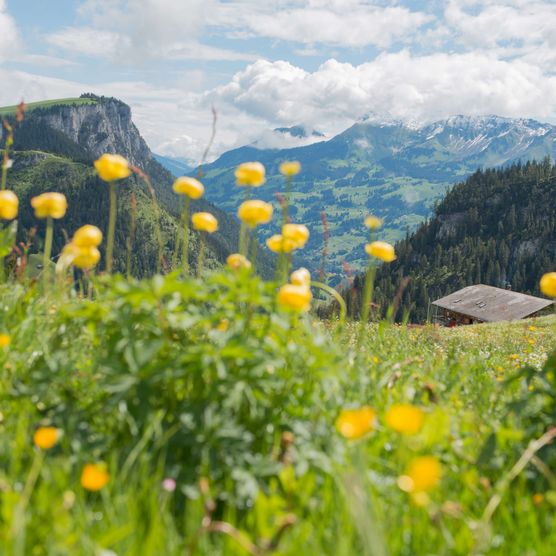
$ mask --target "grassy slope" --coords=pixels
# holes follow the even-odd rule
[[[106,452],[116,414],[125,409],[116,398],[136,380],[131,364],[146,350],[141,381],[155,369],[159,376],[150,386],[155,389],[174,365],[179,374],[168,383],[178,396],[181,381],[200,364],[206,381],[214,364],[220,381],[230,371],[233,377],[216,406],[224,421],[209,413],[220,382],[204,391],[206,412],[185,455],[215,442],[213,435],[223,428],[213,456],[229,462],[207,472],[215,497],[252,484],[247,469],[237,468],[222,484],[213,473],[233,463],[235,444],[246,439],[234,436],[233,423],[254,418],[262,399],[282,381],[287,396],[281,405],[272,404],[265,419],[269,427],[284,423],[295,431],[294,474],[287,464],[275,480],[259,469],[265,489],[256,496],[254,507],[237,511],[230,507],[217,515],[244,530],[251,540],[271,537],[286,514],[295,514],[297,522],[279,543],[278,555],[431,554],[548,554],[556,541],[555,514],[547,495],[536,505],[531,496],[551,489],[543,477],[521,474],[506,492],[489,528],[478,521],[494,492],[492,488],[516,462],[528,439],[516,416],[508,418],[506,404],[522,393],[523,383],[503,383],[523,363],[540,367],[553,345],[554,318],[444,330],[430,327],[369,326],[363,354],[353,358],[354,328],[339,336],[317,323],[301,322],[293,335],[287,333],[288,323],[277,313],[266,333],[255,320],[250,333],[240,309],[247,299],[268,308],[270,301],[255,283],[238,288],[222,275],[192,288],[171,282],[166,286],[184,298],[183,309],[175,295],[165,299],[162,282],[136,293],[126,287],[112,299],[101,293],[89,325],[84,329],[82,302],[68,300],[61,312],[48,310],[49,302],[31,301],[12,288],[0,292],[2,307],[0,330],[12,334],[13,344],[0,352],[0,363],[6,371],[0,378],[0,397],[12,394],[0,424],[0,482],[4,491],[0,535],[15,543],[12,532],[22,530],[16,513],[22,498],[16,485],[28,482],[34,457],[29,435],[40,420],[65,428],[64,440],[41,461],[41,475],[28,506],[22,506],[27,522],[27,554],[97,554],[104,548],[121,555],[184,554],[201,523],[202,501],[188,501],[183,518],[182,481],[174,494],[159,489],[163,477],[195,471],[185,458],[175,467],[163,468],[180,444],[173,444],[154,414],[145,421],[153,428],[136,432]],[[426,508],[416,506],[395,484],[410,455],[433,453],[444,462],[442,485],[430,493],[432,503]],[[379,414],[379,426],[368,438],[352,444],[340,439],[333,426],[341,407],[372,405]],[[403,438],[385,428],[382,415],[392,403],[411,400],[427,412],[425,427],[417,437]],[[106,459],[113,479],[101,495],[87,494],[78,485],[80,461]],[[193,554],[242,555],[247,552],[227,536],[205,533]],[[245,394],[253,413],[228,412],[238,394],[232,386],[242,379],[255,391]],[[481,449],[494,430],[499,442],[490,457],[480,463]],[[302,405],[289,405],[286,400],[312,383]],[[105,369],[122,351],[117,383]],[[173,328],[158,339],[153,313]],[[122,309],[123,329],[109,325],[120,304],[136,309]],[[260,366],[246,368],[259,346],[265,354]],[[221,317],[230,315],[230,331],[217,331]],[[128,327],[139,352],[128,352]],[[207,288],[221,288],[211,294],[209,305],[201,293]],[[292,365],[293,377],[283,376],[282,365]],[[138,311],[145,311],[145,323],[133,323]],[[66,410],[67,420],[48,418]],[[158,351],[148,351],[153,333]],[[59,409],[51,405],[55,400],[69,407]],[[159,445],[170,442],[166,457]],[[73,321],[71,337],[64,330]],[[144,412],[151,401],[140,403]],[[104,389],[111,395],[103,403]],[[260,424],[250,434],[261,433]],[[111,404],[120,409],[112,415]]]
[[[66,237],[71,237],[77,228],[86,223],[98,225],[105,234],[107,230],[108,192],[106,187],[96,176],[92,167],[74,161],[64,157],[38,151],[18,151],[15,155],[16,163],[8,178],[8,187],[14,190],[20,199],[19,231],[18,240],[25,241],[28,231],[37,226],[41,236],[45,222],[37,222],[30,205],[30,198],[45,191],[54,190],[65,194],[68,200],[68,211],[64,218],[56,222],[53,254],[59,253],[66,241]],[[132,270],[139,275],[148,274],[152,261],[156,260],[158,248],[155,235],[155,209],[152,200],[141,183],[133,182],[126,186],[119,187],[118,224],[116,238],[116,250],[121,256],[116,258],[116,267],[123,272],[125,268],[125,258],[127,234],[130,226],[130,193],[132,189],[136,192],[138,217],[135,238],[135,247],[132,253]],[[178,221],[160,206],[162,230],[167,260],[171,260]],[[198,239],[195,233],[191,236],[191,254],[195,257],[198,250]],[[36,236],[30,252],[42,251],[42,240]],[[210,249],[207,256],[210,265],[216,265],[214,253]],[[104,259],[104,244],[100,250]]]
[[[75,98],[57,99],[53,100],[39,101],[26,104],[26,111],[31,111],[38,108],[47,108],[52,106],[67,105],[81,105],[94,104],[98,101],[90,98],[79,98]],[[15,114],[17,107],[17,105],[12,106],[0,107],[0,117]]]

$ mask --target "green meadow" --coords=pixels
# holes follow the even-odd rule
[[[554,408],[556,357],[550,356],[556,323],[553,317],[511,323],[444,329],[378,323],[367,325],[361,343],[359,323],[320,322],[314,316],[287,311],[276,305],[275,284],[262,282],[253,272],[224,269],[198,279],[173,274],[137,281],[114,277],[95,278],[93,300],[69,289],[43,292],[40,283],[4,285],[0,290],[2,331],[12,340],[0,350],[0,522],[1,554],[12,555],[253,555],[503,554],[551,554],[555,541],[556,478],[553,473],[554,455],[549,445]],[[401,490],[410,463],[421,456],[434,457],[442,469],[438,482],[422,493]],[[337,420],[343,409],[370,406],[377,417],[359,439],[346,438],[338,431]],[[419,429],[408,434],[392,429],[385,420],[387,410],[400,402],[420,409],[425,417]],[[83,466],[93,462],[106,467],[108,482],[96,492],[82,485]],[[57,427],[61,436],[50,449],[34,446],[34,433],[40,427]]]

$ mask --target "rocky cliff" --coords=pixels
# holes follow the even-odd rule
[[[118,153],[124,155],[133,165],[139,165],[152,158],[152,153],[133,122],[130,107],[117,99],[98,97],[91,100],[90,104],[62,104],[42,109],[36,109],[28,114],[27,121],[39,127],[47,127],[62,133],[73,142],[96,158],[104,153]]]

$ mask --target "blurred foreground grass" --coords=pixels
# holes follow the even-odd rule
[[[551,446],[526,451],[531,441],[542,436],[554,422],[554,362],[546,358],[554,346],[555,318],[451,329],[370,324],[362,346],[356,346],[357,325],[348,323],[344,329],[276,308],[275,286],[245,272],[225,270],[199,280],[175,275],[129,282],[117,277],[97,279],[95,301],[58,292],[41,295],[37,289],[11,284],[0,289],[0,329],[10,340],[0,352],[0,555],[44,555],[282,555],[551,554],[555,545],[556,484]],[[398,487],[410,461],[422,455],[436,457],[443,467],[439,485],[420,496],[412,496]],[[378,414],[374,429],[361,439],[348,441],[334,427],[342,409],[369,406]],[[417,434],[405,435],[388,428],[383,415],[394,404],[404,402],[423,409],[426,419]],[[85,490],[79,481],[84,464],[105,462],[111,479],[98,493]],[[59,442],[47,451],[33,446],[33,432],[40,426],[55,426],[63,432]],[[525,456],[523,470],[513,467]]]

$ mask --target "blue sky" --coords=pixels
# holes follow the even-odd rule
[[[210,132],[210,107],[214,105],[219,115],[217,139],[213,154],[254,141],[263,146],[292,146],[307,141],[271,131],[275,128],[300,124],[332,136],[368,114],[414,122],[428,122],[455,114],[492,114],[556,122],[556,1],[548,0],[183,0],[0,0],[0,105],[77,95],[86,91],[115,96],[130,104],[138,127],[154,151],[197,161]]]

